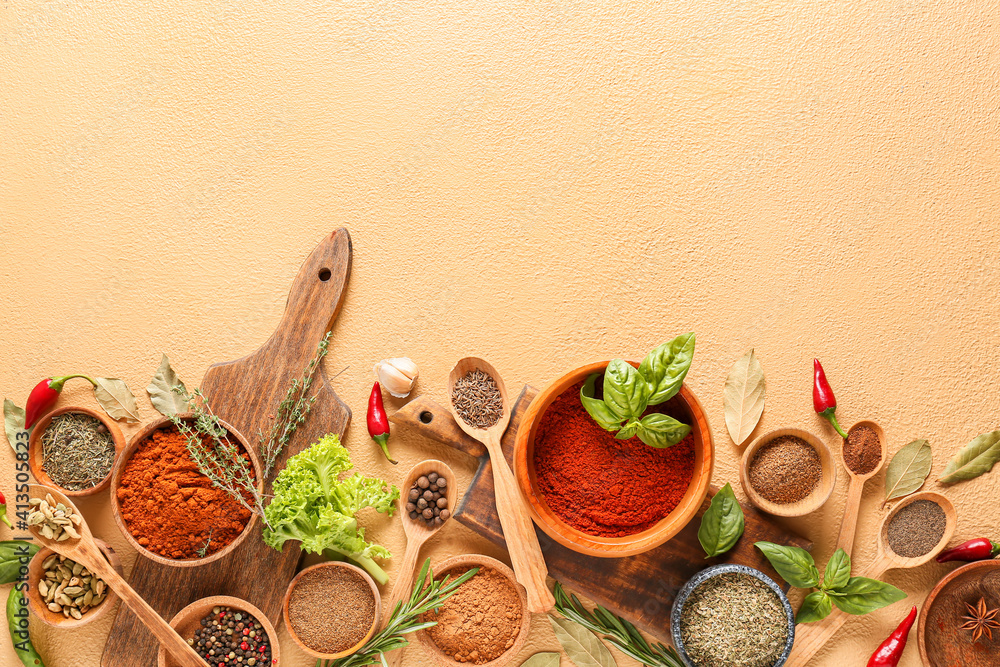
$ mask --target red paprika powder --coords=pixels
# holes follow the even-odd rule
[[[636,437],[618,441],[612,433],[604,430],[588,415],[579,398],[582,382],[565,391],[548,408],[542,417],[534,440],[534,464],[539,488],[551,510],[574,528],[595,536],[623,537],[646,530],[665,517],[679,504],[693,477],[695,455],[692,434],[673,447],[659,449],[648,446]],[[648,408],[647,413],[666,412],[668,402]]]

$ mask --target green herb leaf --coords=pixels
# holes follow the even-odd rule
[[[823,591],[814,591],[805,597],[796,617],[796,623],[808,623],[818,621],[827,617],[832,612],[832,606],[831,599],[827,593]]]
[[[784,546],[768,542],[758,542],[754,545],[761,550],[772,566],[791,586],[799,588],[812,588],[819,586],[819,573],[813,558],[808,552],[801,548]]]
[[[863,615],[879,609],[906,598],[906,593],[891,585],[877,580],[862,577],[852,577],[846,585],[836,590],[828,591],[834,604],[841,610],[847,613],[857,615]]]
[[[733,365],[726,380],[724,390],[724,411],[727,428],[732,439],[737,446],[741,445],[751,434],[759,422],[765,405],[765,380],[762,367],[752,349]]]
[[[596,381],[600,374],[591,374],[580,389],[581,403],[595,422],[605,430],[614,432],[620,430],[622,420],[612,411],[604,401],[594,398]]]
[[[521,664],[521,667],[559,667],[561,657],[559,652],[543,652],[534,654]]]
[[[638,423],[638,436],[645,444],[657,448],[666,448],[679,443],[692,431],[691,427],[667,415],[658,413],[652,413],[642,418]]]
[[[554,617],[550,615],[549,619],[555,634],[570,660],[578,667],[615,667],[616,664],[610,652],[597,636],[585,628],[567,619]]]
[[[95,396],[97,400],[110,417],[116,420],[125,420],[129,422],[139,422],[138,410],[134,396],[123,380],[116,378],[105,378],[99,377],[95,379],[96,384],[94,388]]]
[[[604,401],[612,412],[623,420],[631,418],[639,418],[648,405],[649,392],[646,383],[637,370],[628,363],[620,359],[615,359],[610,362],[604,374],[603,393]]]
[[[5,399],[3,408],[6,437],[11,448],[17,453],[17,441],[20,434],[28,432],[24,429],[25,419],[25,410],[19,407],[9,399]],[[26,443],[28,438],[21,438]]]
[[[615,436],[616,439],[623,440],[629,439],[637,434],[641,426],[640,422],[636,420],[629,420]]]
[[[886,495],[886,501],[906,496],[919,490],[923,485],[930,472],[932,464],[932,453],[931,448],[927,440],[916,440],[902,447],[892,458],[887,468],[885,481]]]
[[[850,555],[846,553],[843,549],[837,549],[826,565],[822,587],[823,591],[828,591],[840,589],[847,585],[850,579],[852,563]]]
[[[946,484],[951,484],[959,481],[972,479],[991,470],[1000,458],[1000,430],[978,436],[962,449],[949,463],[939,481]]]
[[[25,565],[40,549],[38,544],[21,540],[0,541],[0,585],[12,583],[18,579],[21,565],[21,559],[26,557]]]
[[[170,365],[167,355],[163,354],[160,365],[146,389],[153,407],[162,414],[167,416],[188,411],[187,392],[185,385],[178,377]]]
[[[639,367],[639,372],[648,384],[649,390],[648,405],[655,405],[665,402],[679,392],[692,362],[695,348],[695,333],[691,332],[679,336],[672,340],[657,347],[644,358]]]
[[[712,499],[710,506],[703,516],[698,533],[698,539],[707,557],[714,557],[729,552],[744,532],[745,518],[741,507],[732,489],[731,484],[727,483]]]

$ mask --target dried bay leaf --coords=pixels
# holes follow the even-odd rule
[[[752,349],[733,365],[726,380],[724,390],[724,405],[726,425],[730,435],[737,446],[745,442],[760,421],[765,403],[765,378],[761,364]]]
[[[189,409],[186,399],[174,389],[178,389],[186,394],[186,387],[171,367],[167,355],[163,354],[160,365],[146,389],[153,407],[162,414],[166,416],[188,411]]]
[[[918,491],[923,485],[932,468],[932,452],[928,440],[916,440],[902,447],[892,458],[887,468],[885,484],[887,501],[906,496]]]
[[[1000,429],[979,436],[974,439],[959,452],[948,464],[939,481],[946,484],[952,484],[960,481],[972,479],[990,471],[1000,458]]]
[[[5,431],[7,439],[11,448],[17,453],[17,442],[19,433],[26,432],[24,427],[25,421],[25,410],[19,407],[9,399],[5,399],[3,408]],[[22,438],[22,441],[27,445],[27,438]]]
[[[124,419],[129,422],[140,422],[135,398],[123,380],[116,378],[107,378],[99,377],[95,379],[96,385],[94,389],[96,399],[111,418],[118,420]]]
[[[571,661],[578,667],[615,667],[616,663],[608,648],[604,644],[594,633],[580,625],[567,619],[549,616],[554,633]]]
[[[560,663],[560,654],[556,652],[541,652],[533,655],[520,665],[523,667],[559,667]]]

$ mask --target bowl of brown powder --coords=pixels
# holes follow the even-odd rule
[[[495,559],[481,555],[470,554],[450,558],[434,568],[436,580],[448,575],[453,579],[474,568],[479,568],[479,572],[463,585],[435,612],[427,612],[421,619],[425,621],[433,621],[438,624],[418,632],[416,636],[425,649],[439,664],[449,667],[460,664],[485,665],[500,667],[515,658],[528,637],[530,621],[525,588],[516,582],[512,569]]]
[[[285,626],[292,638],[303,651],[316,658],[330,660],[346,657],[358,651],[377,631],[381,598],[374,580],[362,569],[345,562],[331,561],[312,566],[303,570],[290,583],[284,598],[283,613]]]
[[[789,517],[805,515],[816,510],[828,500],[836,481],[836,467],[831,450],[817,436],[799,429],[787,428],[773,431],[760,437],[745,450],[741,462],[741,482],[748,499],[758,508],[773,515]]]

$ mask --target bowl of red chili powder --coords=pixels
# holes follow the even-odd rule
[[[696,397],[686,385],[668,402],[648,408],[646,414],[660,411],[692,426],[691,433],[680,443],[664,449],[651,448],[636,437],[621,441],[599,426],[585,410],[580,400],[580,388],[590,374],[603,374],[607,361],[581,367],[557,379],[533,399],[518,428],[514,453],[516,481],[527,500],[534,521],[554,540],[576,552],[599,557],[621,557],[645,552],[671,539],[693,519],[706,497],[714,460],[713,442],[706,416]]]
[[[140,554],[159,563],[181,567],[199,566],[222,558],[236,548],[252,530],[257,518],[225,491],[215,486],[200,470],[188,451],[186,439],[165,416],[145,426],[131,440],[116,463],[111,480],[112,511],[117,525],[128,541]],[[233,426],[220,420],[221,425],[228,431],[229,440],[239,448],[245,465],[251,466],[259,491],[261,487],[261,465],[256,453]],[[193,414],[180,416],[193,422]]]

